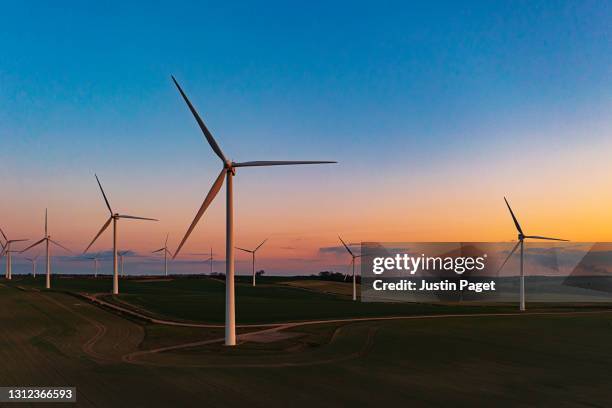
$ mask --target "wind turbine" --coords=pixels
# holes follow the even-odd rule
[[[173,81],[199,126],[214,153],[221,159],[223,167],[208,193],[173,257],[175,258],[190,235],[200,219],[221,188],[227,178],[226,203],[226,299],[225,322],[225,345],[232,346],[236,344],[235,323],[235,301],[234,278],[234,239],[233,216],[233,177],[239,167],[247,167],[311,164],[336,163],[332,161],[264,161],[234,162],[226,157],[192,104],[174,77],[171,77]]]
[[[17,239],[9,240],[1,228],[0,232],[4,238],[5,242],[3,246],[2,254],[0,254],[0,258],[2,255],[6,255],[6,263],[5,278],[12,281],[12,258],[11,254],[18,251],[11,250],[11,244],[17,242],[21,242],[29,240],[27,239]]]
[[[37,259],[39,255],[37,255],[33,258],[26,258],[26,260],[30,261],[32,265],[32,270],[33,278],[36,278],[37,264]]]
[[[210,254],[209,258],[204,261],[204,262],[209,261],[210,263],[210,273],[212,276],[213,270],[213,250],[211,246],[210,250]]]
[[[153,253],[157,253],[163,251],[164,255],[164,268],[165,276],[168,276],[168,268],[167,255],[169,254],[172,256],[171,252],[168,250],[167,246],[169,234],[168,233],[165,242],[164,247],[161,248],[151,252]]]
[[[93,260],[94,262],[94,278],[97,278],[98,271],[98,267],[100,258],[98,258],[98,254],[97,254],[93,257],[89,257],[86,259]]]
[[[22,253],[44,242],[45,242],[46,258],[46,283],[45,285],[46,289],[50,289],[51,285],[51,281],[50,279],[51,273],[50,250],[50,242],[72,254],[71,250],[63,246],[57,242],[51,239],[51,237],[48,233],[48,222],[47,209],[45,209],[45,233],[44,237],[35,243],[26,248],[21,251]]]
[[[117,249],[117,221],[122,218],[125,219],[133,219],[140,220],[159,221],[155,219],[113,213],[113,212],[105,193],[96,174],[95,177],[102,193],[105,202],[110,214],[110,216],[103,226],[84,251],[85,254],[97,239],[108,227],[112,220],[113,226],[113,286],[112,293],[116,295],[119,293],[119,289]]]
[[[257,251],[268,239],[266,238],[265,240],[258,245],[255,249],[251,250],[238,247],[235,248],[251,254],[252,254],[252,287],[256,286],[255,262],[255,256]]]
[[[563,241],[567,242],[569,240],[531,235],[525,235],[517,219],[506,198],[504,196],[504,199],[512,218],[518,233],[518,241],[502,264],[498,270],[498,272],[503,268],[509,259],[520,245],[520,311],[525,311],[525,290],[524,267],[524,239],[535,239],[557,241]]]
[[[355,264],[355,259],[361,257],[361,255],[355,255],[351,250],[348,245],[344,242],[340,236],[338,236],[338,237],[342,243],[345,248],[351,256],[352,258],[351,262],[352,268],[353,293],[353,301],[357,301],[356,290],[356,285]]]
[[[125,250],[127,251],[122,251],[118,252],[118,254],[120,262],[120,273],[123,278],[125,276],[124,271],[124,256],[129,253],[129,250]]]

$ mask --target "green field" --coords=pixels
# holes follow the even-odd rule
[[[244,338],[236,348],[228,348],[213,340],[223,337],[223,329],[164,326],[118,315],[75,296],[69,292],[108,293],[110,279],[54,279],[54,291],[39,290],[42,279],[16,278],[11,283],[3,282],[0,287],[0,341],[0,385],[69,385],[78,387],[78,406],[333,406],[370,406],[378,404],[465,406],[547,405],[552,406],[608,406],[612,400],[609,369],[612,359],[612,312],[581,309],[579,314],[451,317],[302,325],[284,330],[276,341]],[[237,285],[237,323],[276,322],[371,316],[412,316],[422,314],[512,312],[515,306],[495,307],[352,303],[344,294],[336,295],[290,287],[271,277],[254,289],[245,284]],[[180,279],[169,281],[145,282],[134,279],[121,282],[124,293],[114,301],[125,302],[156,315],[182,320],[214,323],[223,321],[223,283],[210,279]],[[148,352],[161,347],[176,347],[164,352]]]

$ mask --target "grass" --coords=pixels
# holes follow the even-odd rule
[[[222,335],[222,330],[158,326],[129,320],[61,292],[20,291],[11,286],[33,287],[39,283],[16,279],[8,286],[0,286],[0,361],[4,361],[0,376],[1,385],[72,385],[78,388],[78,406],[244,406],[246,402],[253,407],[294,406],[365,406],[395,404],[417,406],[547,405],[562,406],[607,406],[612,398],[609,370],[612,359],[612,314],[602,313],[583,315],[474,317],[311,325],[290,329],[299,336],[273,343],[246,343],[232,349],[215,344],[144,356],[139,365],[123,362],[122,357],[135,351],[213,338]],[[354,304],[343,297],[281,286],[273,280],[262,280],[258,299],[246,284],[237,286],[239,321],[266,320],[255,314],[269,312],[271,319],[288,320],[326,316],[357,316],[380,313],[430,313],[434,310],[460,310],[452,306]],[[183,318],[214,319],[219,309],[205,310],[224,299],[222,282],[186,279],[169,282],[122,282],[126,300],[147,308],[161,293],[166,296],[154,312]],[[111,280],[54,279],[54,287],[62,290],[107,292]],[[187,314],[186,307],[195,306],[198,313]],[[484,310],[488,308],[466,307],[471,310]]]
[[[238,279],[236,286],[236,322],[244,324],[296,321],[315,319],[329,319],[417,314],[470,313],[515,310],[513,306],[483,306],[394,303],[371,303],[353,302],[351,298],[342,294],[324,293],[321,288],[330,293],[340,285],[350,287],[350,283],[298,280],[292,284],[319,287],[319,290],[308,290],[287,285],[287,278],[266,277],[261,279],[256,287],[252,287],[247,279]],[[105,300],[126,303],[136,308],[148,310],[154,317],[192,322],[223,323],[225,306],[225,284],[221,280],[209,278],[192,278],[167,281],[143,282],[137,279],[122,280],[120,284],[121,294],[117,297],[108,296]],[[57,290],[108,294],[112,281],[107,277],[102,279],[84,278],[56,278],[53,283],[53,288]],[[14,283],[25,286],[42,288],[42,283],[31,278],[24,278]]]

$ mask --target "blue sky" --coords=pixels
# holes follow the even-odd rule
[[[230,157],[236,160],[279,159],[336,159],[342,163],[337,169],[297,170],[262,180],[262,171],[243,176],[243,194],[255,194],[252,182],[260,179],[267,202],[253,203],[254,212],[278,200],[271,185],[299,185],[304,199],[316,192],[321,197],[354,197],[354,222],[369,190],[374,194],[391,194],[396,183],[454,189],[455,182],[485,172],[505,179],[518,151],[535,156],[519,160],[518,166],[538,164],[545,173],[533,186],[549,183],[551,169],[563,167],[578,148],[582,160],[602,161],[597,154],[609,146],[612,75],[612,6],[603,1],[425,2],[311,2],[299,5],[280,2],[226,4],[176,1],[169,2],[64,2],[61,6],[35,2],[12,2],[3,6],[0,22],[0,158],[11,177],[0,181],[10,197],[0,205],[3,215],[22,209],[41,211],[30,202],[40,195],[68,219],[67,204],[95,220],[74,234],[92,235],[105,214],[93,182],[93,172],[101,174],[117,205],[156,212],[175,206],[178,215],[162,228],[181,235],[219,168],[169,78],[175,74]],[[335,228],[363,234],[370,230],[345,220]],[[543,157],[568,147],[556,160],[542,163]],[[27,216],[15,217],[13,230],[27,223]],[[497,201],[499,194],[491,180],[487,186]],[[329,208],[342,202],[329,198]],[[166,187],[164,198],[153,194]],[[360,191],[345,186],[349,179]],[[157,199],[160,207],[145,204]]]

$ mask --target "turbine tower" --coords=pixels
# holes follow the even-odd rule
[[[165,276],[168,276],[168,263],[167,256],[168,254],[172,256],[171,252],[168,250],[167,246],[169,234],[168,233],[165,242],[164,247],[161,248],[151,252],[154,253],[163,252],[164,254],[164,268]]]
[[[32,270],[33,278],[36,278],[37,266],[37,259],[39,255],[37,255],[33,258],[27,258],[25,259],[32,263]]]
[[[89,257],[86,259],[93,260],[94,262],[94,278],[97,278],[99,261],[101,259],[97,256],[99,255],[97,254],[93,257]]]
[[[525,311],[525,290],[524,267],[524,239],[533,239],[557,241],[562,241],[566,242],[569,240],[531,235],[525,235],[517,219],[506,198],[504,196],[504,200],[510,213],[518,233],[518,241],[502,264],[498,270],[498,273],[505,265],[509,259],[520,245],[520,311]]]
[[[118,295],[119,291],[118,262],[117,244],[118,238],[117,227],[119,219],[130,219],[154,221],[158,221],[157,219],[147,218],[135,216],[125,215],[113,212],[105,193],[96,174],[95,176],[106,205],[110,213],[110,215],[108,219],[84,251],[85,254],[101,234],[107,229],[111,222],[113,223],[113,283],[112,294]]]
[[[234,162],[226,157],[209,130],[174,77],[171,77],[173,81],[199,126],[210,146],[222,162],[223,167],[208,193],[173,257],[175,258],[190,235],[200,219],[221,188],[227,178],[226,193],[226,299],[225,322],[225,345],[232,346],[236,344],[235,321],[234,262],[234,234],[233,211],[233,178],[238,168],[245,167],[310,164],[336,163],[332,161],[264,161]]]
[[[47,209],[45,209],[45,220],[44,237],[35,243],[26,248],[21,251],[22,253],[44,242],[45,243],[46,257],[46,283],[45,285],[46,289],[50,289],[51,285],[51,273],[50,250],[50,242],[72,254],[71,250],[63,246],[57,242],[51,239],[51,237],[48,233],[48,220]]]
[[[345,248],[351,256],[352,258],[351,262],[352,268],[352,273],[353,289],[352,293],[353,301],[357,301],[356,290],[356,285],[355,264],[355,259],[361,257],[361,255],[355,255],[351,250],[348,245],[344,242],[340,236],[338,236],[338,237],[342,243]]]
[[[256,285],[255,263],[255,258],[257,250],[267,241],[267,237],[265,240],[258,245],[255,249],[251,250],[238,247],[235,248],[245,252],[253,254],[252,255],[252,286],[255,287]]]
[[[118,252],[118,256],[120,261],[120,271],[121,277],[123,277],[125,276],[124,271],[124,256],[129,253],[129,250],[125,250],[127,251],[122,251]]]
[[[210,254],[209,258],[204,261],[206,262],[210,262],[210,273],[212,276],[213,270],[213,250],[211,246],[210,250]]]
[[[11,239],[13,240],[8,239],[5,233],[0,228],[0,232],[5,240],[3,247],[2,253],[0,253],[0,259],[4,255],[6,255],[6,261],[5,278],[8,280],[12,280],[12,252],[18,252],[11,249],[11,244],[17,242],[21,242],[29,240],[27,239]]]

